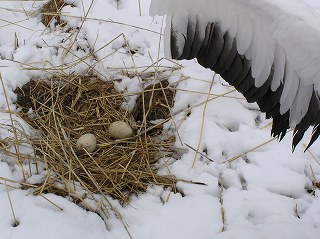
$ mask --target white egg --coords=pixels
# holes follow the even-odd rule
[[[109,127],[109,133],[112,138],[118,139],[122,139],[131,137],[133,135],[133,131],[129,124],[125,122],[121,121],[114,121]]]
[[[76,145],[77,150],[80,151],[84,149],[88,152],[91,153],[96,149],[97,142],[96,139],[95,135],[94,135],[90,133],[87,133],[83,135],[77,140]]]

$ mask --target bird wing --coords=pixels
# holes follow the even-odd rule
[[[283,139],[289,127],[295,127],[293,142],[293,149],[300,142],[305,132],[310,126],[314,126],[313,134],[309,146],[316,140],[320,133],[320,106],[319,102],[320,82],[320,24],[320,17],[311,9],[299,0],[198,0],[151,0],[150,15],[167,15],[165,34],[165,55],[170,58],[177,59],[190,59],[197,58],[199,64],[214,71],[219,74],[245,96],[248,102],[257,102],[262,112],[266,113],[267,118],[273,118],[272,135]]]

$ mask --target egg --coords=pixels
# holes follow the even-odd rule
[[[97,143],[96,136],[90,133],[85,133],[87,134],[83,134],[77,141],[76,144],[76,148],[78,151],[82,151],[84,148],[87,152],[91,153],[96,149]]]
[[[133,131],[131,127],[128,123],[121,121],[114,121],[109,127],[109,133],[112,138],[118,139],[122,139],[131,137],[133,135]]]

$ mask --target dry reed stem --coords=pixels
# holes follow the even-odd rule
[[[21,170],[24,180],[26,180],[26,174],[25,170],[22,165],[22,160],[20,151],[18,134],[17,129],[15,126],[10,105],[9,102],[9,100],[6,91],[1,73],[0,74],[0,78],[3,90],[4,95],[8,109],[9,116],[10,118],[11,126],[14,136],[14,146],[16,154],[15,155],[17,159],[17,162]]]
[[[221,215],[222,225],[221,232],[224,232],[226,228],[225,225],[226,225],[225,212],[224,201],[223,197],[224,183],[223,178],[222,181],[220,185],[221,190],[220,191],[219,195],[219,199],[221,207]]]
[[[88,15],[92,9],[92,8],[94,4],[95,0],[91,0],[91,2],[87,11],[85,14],[85,15],[82,19],[80,26],[78,28],[78,32],[77,30],[74,38],[74,39],[70,45],[69,45],[68,49],[65,50],[63,55],[64,55],[65,58],[69,52],[71,52],[72,47],[75,43],[77,39],[80,32],[80,29],[82,29],[83,25],[87,19]]]
[[[201,127],[200,130],[198,142],[197,148],[195,153],[192,165],[192,168],[194,168],[198,154],[199,153],[202,139],[203,132],[205,120],[205,115],[207,107],[209,100],[210,94],[213,84],[215,76],[215,73],[214,75],[208,91],[205,103],[204,104],[202,115]]]
[[[244,156],[249,153],[254,151],[272,142],[275,140],[279,139],[274,137],[272,138],[271,139],[264,142],[252,148],[251,149],[244,152],[225,161],[224,160],[223,164],[225,163],[229,163],[234,161]],[[286,132],[290,132],[293,130],[291,129]]]
[[[17,220],[13,206],[13,204],[10,196],[9,189],[8,189],[6,181],[4,181],[4,184],[6,189],[7,195],[9,202],[12,214],[14,219],[14,223],[13,226],[16,227],[19,225],[19,221]]]
[[[320,162],[319,161],[316,157],[315,155],[309,147],[307,150],[307,151],[318,165],[320,166]],[[303,145],[306,150],[307,146],[304,142],[303,144]]]

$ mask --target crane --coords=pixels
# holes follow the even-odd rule
[[[320,16],[312,9],[300,0],[160,0],[152,0],[150,7],[150,15],[166,16],[166,25],[164,33],[164,49],[166,57],[179,60],[184,59],[188,60],[196,58],[199,64],[210,69],[218,74],[238,91],[242,93],[249,103],[256,102],[262,112],[266,113],[266,118],[272,118],[272,123],[271,135],[281,140],[286,134],[289,128],[294,128],[292,144],[293,150],[301,140],[309,127],[313,126],[312,136],[307,147],[311,146],[320,134],[320,103],[319,99],[320,89]]]

